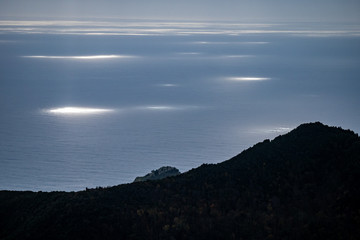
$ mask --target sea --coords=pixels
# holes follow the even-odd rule
[[[61,191],[73,191],[131,183],[134,179],[162,166],[174,166],[184,173],[203,164],[214,164],[227,160],[259,142],[287,133],[302,123],[320,121],[326,124],[360,132],[360,26],[355,23],[282,22],[278,23],[169,21],[152,20],[104,19],[0,19],[0,190]]]

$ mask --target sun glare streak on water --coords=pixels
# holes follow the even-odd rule
[[[158,86],[163,87],[176,87],[179,85],[175,84],[158,84]]]
[[[22,56],[25,58],[30,58],[49,59],[73,59],[88,60],[107,59],[120,59],[131,58],[135,58],[135,56],[125,55],[91,55],[89,56]]]
[[[226,78],[227,80],[234,81],[262,81],[269,80],[272,78],[258,77],[230,77]]]
[[[173,106],[169,105],[149,105],[151,106],[146,106],[134,108],[135,109],[141,110],[158,111],[175,111],[192,110],[197,109],[201,108],[201,107],[193,105],[177,105]]]
[[[173,110],[177,108],[170,106],[148,106],[144,108],[147,108],[145,109],[152,110]]]
[[[94,108],[75,107],[74,107],[65,107],[61,108],[57,108],[46,110],[47,113],[58,115],[83,115],[100,114],[114,112],[114,109],[110,109]]]

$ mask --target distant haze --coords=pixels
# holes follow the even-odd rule
[[[303,1],[285,0],[276,0],[272,1],[264,0],[198,0],[194,1],[186,0],[179,1],[171,0],[157,0],[153,1],[145,0],[105,0],[101,1],[91,0],[66,0],[60,1],[38,0],[0,0],[0,17],[96,17],[100,18],[107,17],[147,19],[200,20],[263,21],[333,21],[360,21],[360,1],[356,0],[307,0]]]

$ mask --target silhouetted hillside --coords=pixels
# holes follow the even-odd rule
[[[302,125],[285,135],[259,143],[231,159],[219,164],[205,164],[184,174],[160,180],[135,183],[71,193],[58,192],[46,193],[0,191],[0,239],[300,239],[360,239],[360,137],[351,131],[325,126],[319,122]]]

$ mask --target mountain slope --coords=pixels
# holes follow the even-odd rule
[[[217,164],[206,164],[181,175],[160,180],[135,183],[71,193],[58,192],[46,193],[0,191],[0,239],[325,239],[360,239],[360,191],[358,185],[360,178],[360,137],[351,131],[327,126],[320,123],[302,124],[286,135],[280,136],[271,141],[267,140],[252,147],[230,160]]]

